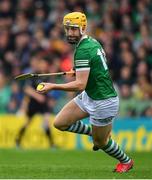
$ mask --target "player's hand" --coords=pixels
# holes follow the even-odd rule
[[[71,72],[71,76],[75,76],[75,71],[76,70],[72,69],[69,71]]]
[[[39,84],[38,85],[36,89],[37,92],[40,93],[46,93],[51,90],[53,90],[53,86],[54,87],[52,83],[47,83],[43,82]]]

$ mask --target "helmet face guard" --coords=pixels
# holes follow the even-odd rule
[[[64,28],[66,35],[67,41],[71,44],[77,44],[81,38],[82,36],[80,32],[80,28],[77,26],[66,26],[68,25],[64,26]],[[78,34],[76,33],[78,35],[74,35],[70,36],[68,33],[68,29],[72,29],[72,30],[76,29],[79,33]]]
[[[64,16],[63,23],[64,26],[67,27],[65,26],[78,27],[80,30],[80,34],[83,35],[84,35],[86,30],[87,24],[87,20],[85,14],[84,14],[80,12],[72,12],[74,13],[70,13]]]

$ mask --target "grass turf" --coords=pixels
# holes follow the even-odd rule
[[[135,152],[133,153],[129,153],[130,156],[134,158],[135,164],[134,168],[130,172],[123,174],[117,174],[112,172],[113,168],[114,168],[117,161],[110,157],[109,157],[104,153],[100,151],[96,152],[88,151],[79,151],[49,150],[26,150],[12,149],[8,150],[2,149],[0,151],[0,178],[9,178],[13,179],[22,178],[35,179],[33,178],[40,179],[46,179],[44,178],[53,179],[112,179],[145,179],[152,178],[152,163],[151,156],[152,158],[152,153],[139,153]]]

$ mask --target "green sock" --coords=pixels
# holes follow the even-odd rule
[[[122,151],[118,145],[114,140],[110,139],[107,145],[101,149],[104,151],[104,152],[120,161],[122,163],[129,163],[131,159],[123,152],[123,149]]]
[[[89,125],[85,124],[82,122],[81,121],[77,121],[77,122],[73,124],[66,129],[66,131],[72,132],[80,134],[90,135],[91,137],[92,133],[92,129]]]

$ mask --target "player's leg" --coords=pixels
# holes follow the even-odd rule
[[[89,114],[80,109],[80,108],[73,99],[70,102],[66,104],[63,108],[57,115],[54,122],[54,126],[58,129],[63,131],[67,131],[82,134],[91,135],[92,133],[91,127],[90,126],[85,124],[82,121],[78,121],[89,116]]]
[[[113,120],[116,115],[117,115],[119,107],[119,101],[118,97],[115,97],[111,98],[103,100],[93,102],[93,103],[96,108],[95,110],[90,112],[90,121],[92,125],[92,134],[94,145],[94,150],[97,150],[98,148],[103,150],[104,152],[120,161],[120,162],[116,168],[116,171],[119,172],[126,172],[133,166],[133,162],[132,161],[124,152],[112,138],[111,140],[112,122]]]
[[[51,147],[54,146],[54,143],[52,135],[51,129],[49,125],[50,115],[50,113],[44,113],[43,116],[43,126],[46,136],[48,137],[49,143]]]
[[[110,123],[109,125],[97,127],[97,126],[92,125],[92,134],[94,146],[99,148],[100,149],[101,149],[108,154],[117,159],[121,162],[123,163],[127,163],[131,160],[130,159],[120,148],[116,143],[115,141],[110,138],[111,130],[112,130],[112,126]]]
[[[111,122],[110,124],[103,126],[98,126],[92,125],[92,133],[93,141],[95,149],[97,149],[98,148],[103,150],[104,152],[120,161],[116,168],[116,171],[122,173],[122,172],[126,172],[133,167],[133,162],[130,157],[126,155],[126,154],[118,145],[112,138],[111,140],[111,134],[112,126]]]
[[[26,130],[30,124],[33,116],[29,116],[26,121],[26,122],[23,126],[19,131],[18,135],[16,139],[16,146],[18,146],[19,147],[21,143],[23,137],[26,131]]]

